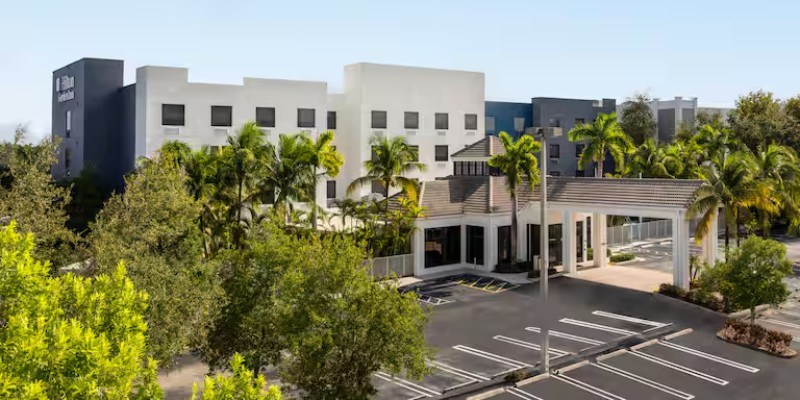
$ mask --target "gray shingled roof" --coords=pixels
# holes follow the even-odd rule
[[[570,177],[548,177],[548,199],[553,202],[572,203],[587,203],[599,205],[642,207],[658,207],[680,209],[688,207],[694,199],[696,190],[704,183],[699,180],[655,179],[576,178]],[[508,213],[511,208],[510,197],[505,185],[506,177],[474,176],[452,176],[445,179],[424,182],[421,194],[421,202],[427,216],[445,216],[466,213]],[[532,191],[528,185],[523,184],[519,189],[518,207],[522,208],[531,201],[538,201],[540,197],[538,184]],[[491,200],[488,194],[491,190]]]
[[[501,142],[497,136],[488,136],[452,154],[451,157],[489,157],[496,154],[502,154],[505,152]]]

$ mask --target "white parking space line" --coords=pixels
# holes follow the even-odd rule
[[[387,381],[402,387],[411,391],[418,394],[420,396],[413,397],[405,400],[416,400],[428,397],[433,397],[427,393],[421,392],[413,388],[407,386],[401,383],[395,381],[389,376],[383,373],[379,372],[372,375],[376,377],[385,381]],[[381,374],[385,375],[387,376],[382,376]]]
[[[509,366],[516,367],[515,370],[523,367],[533,367],[533,365],[529,364],[516,360],[505,357],[492,353],[462,345],[451,346],[453,349],[501,363]]]
[[[666,341],[659,341],[659,344],[668,348],[685,352],[692,355],[703,358],[728,366],[752,373],[757,373],[759,369],[751,366],[727,359],[722,357],[707,353],[691,348]]]
[[[638,334],[637,332],[616,328],[604,325],[587,322],[568,318],[563,318],[558,321],[560,322],[583,327],[598,330],[609,332],[621,335],[630,336]]]
[[[656,245],[654,244],[649,244],[640,246],[642,248],[648,248],[653,247]]]
[[[770,319],[762,319],[762,321],[770,323],[787,327],[796,329],[800,329],[800,325],[787,322],[778,320]]]
[[[539,351],[541,351],[541,347],[536,344],[505,336],[501,335],[495,335],[493,339],[518,346]],[[557,357],[567,356],[572,353],[562,350],[556,349],[551,347],[549,352]]]
[[[592,363],[593,366],[606,371],[640,383],[658,390],[685,400],[689,400],[694,399],[695,396],[681,391],[672,387],[651,380],[612,366],[598,362],[599,363]]]
[[[545,400],[541,398],[529,393],[513,387],[511,387],[506,389],[506,392],[526,400]]]
[[[398,385],[413,391],[419,394],[423,394],[428,397],[438,396],[442,394],[436,391],[403,379],[389,375],[383,372],[378,372],[374,374],[381,378],[385,379],[389,378],[392,382]]]
[[[470,379],[474,382],[491,380],[490,378],[468,371],[464,370],[436,361],[430,363],[432,365],[439,369],[458,376],[465,378]]]
[[[583,382],[571,377],[564,375],[554,375],[551,377],[590,393],[594,395],[598,396],[607,400],[626,400],[626,399]]]
[[[605,342],[593,339],[580,336],[557,331],[550,330],[548,335],[555,337],[597,346],[605,344]],[[540,327],[526,327],[525,330],[537,333],[541,333]]]
[[[669,325],[668,323],[664,323],[647,320],[628,316],[609,312],[598,310],[592,312],[593,315],[620,320],[633,323],[649,326],[656,327],[663,327]]]
[[[449,300],[427,295],[421,293],[419,294],[418,295],[418,301],[429,304],[433,306],[434,306],[445,304],[450,303],[454,300]]]
[[[640,351],[633,350],[628,353],[646,360],[678,371],[707,381],[722,386],[726,385],[730,382],[719,378],[684,366]]]
[[[672,241],[670,240],[666,241],[664,241],[659,243],[659,245],[671,245],[672,243]]]

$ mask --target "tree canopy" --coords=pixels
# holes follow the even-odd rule
[[[647,139],[655,138],[656,128],[656,123],[649,104],[651,100],[646,94],[640,93],[636,93],[622,104],[622,113],[620,117],[621,120],[619,124],[623,132],[629,136],[635,145],[642,145]]]

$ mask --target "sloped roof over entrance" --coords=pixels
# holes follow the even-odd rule
[[[488,136],[452,154],[451,157],[455,158],[466,157],[490,157],[496,154],[504,154],[505,151],[499,138],[495,136]]]
[[[700,180],[656,179],[634,179],[563,177],[548,177],[548,200],[553,203],[572,204],[586,204],[594,206],[623,207],[639,208],[646,207],[665,209],[686,209],[694,200],[696,191],[704,182]],[[511,209],[511,201],[506,185],[506,178],[501,176],[452,176],[441,180],[423,182],[420,194],[420,203],[426,209],[425,214],[429,217],[455,215],[467,213],[508,213]],[[524,182],[518,189],[518,207],[522,210],[529,202],[540,200],[540,184],[532,190]]]

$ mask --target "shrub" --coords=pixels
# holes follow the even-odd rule
[[[517,382],[527,378],[527,374],[522,370],[516,370],[505,375],[504,380],[507,382]]]
[[[610,256],[610,261],[613,262],[621,262],[633,260],[635,258],[635,254],[631,253],[617,253],[619,254],[614,254]]]
[[[788,349],[792,341],[792,336],[788,334],[781,332],[769,330],[759,325],[749,323],[745,321],[731,319],[726,322],[721,334],[724,339],[738,343],[745,344],[763,349],[776,354],[783,354]]]
[[[659,286],[658,293],[677,298],[685,298],[687,295],[687,291],[675,285],[667,283],[663,283]]]

